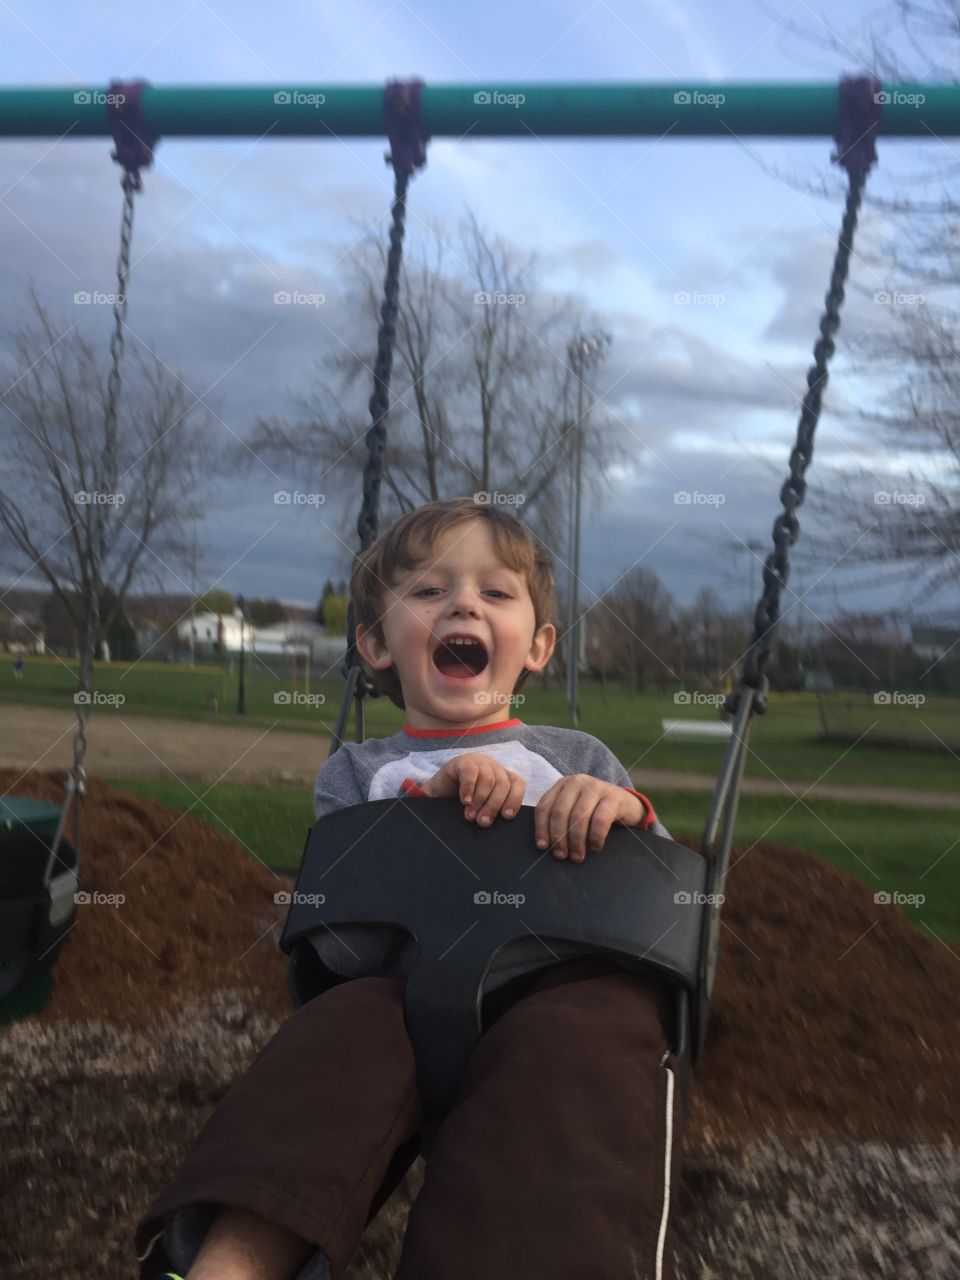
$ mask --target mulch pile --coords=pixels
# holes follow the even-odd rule
[[[286,984],[287,959],[277,945],[286,909],[272,900],[277,892],[290,889],[290,883],[267,869],[237,843],[199,820],[177,814],[149,800],[88,780],[82,819],[80,889],[90,894],[125,895],[122,905],[78,905],[76,921],[56,961],[52,995],[36,1019],[43,1023],[94,1019],[125,1027],[143,1027],[190,999],[223,988],[243,989],[268,1013],[282,1019],[294,1010]],[[64,795],[62,771],[32,774],[11,793],[60,804]],[[19,774],[0,769],[0,795],[12,787]],[[71,816],[65,835],[70,839],[73,829]]]
[[[53,995],[41,1013],[0,1030],[0,1195],[21,1226],[0,1249],[0,1273],[24,1278],[91,1274],[84,1268],[112,1264],[111,1274],[131,1276],[132,1226],[171,1173],[215,1104],[292,1009],[286,978],[287,959],[277,946],[286,909],[273,895],[289,885],[206,824],[91,780],[85,804],[81,889],[126,896],[122,906],[83,905],[56,965]],[[959,949],[921,933],[894,905],[877,905],[865,885],[796,848],[761,844],[741,860],[735,851],[726,888],[721,952],[705,1055],[694,1075],[682,1207],[693,1234],[684,1245],[693,1276],[709,1255],[712,1277],[735,1276],[732,1229],[746,1237],[756,1226],[750,1168],[771,1159],[788,1209],[800,1186],[811,1187],[808,1235],[825,1169],[819,1147],[802,1158],[768,1146],[787,1139],[871,1152],[890,1170],[889,1207],[899,1196],[894,1148],[960,1142]],[[942,1247],[944,1223],[935,1218],[947,1192],[955,1224],[959,1164],[939,1151],[923,1181],[929,1200],[916,1274],[950,1276],[954,1257],[934,1267],[932,1249]],[[371,1241],[350,1276],[384,1277],[420,1174],[420,1162],[370,1229]],[[757,1249],[768,1260],[755,1274],[783,1273],[772,1252],[782,1247],[785,1218],[772,1218]],[[60,803],[63,773],[33,774],[14,791]],[[848,1217],[859,1226],[849,1262],[877,1246],[878,1220],[862,1218],[859,1205]],[[857,1202],[857,1155],[835,1171],[838,1189]],[[904,1276],[902,1249],[881,1274]],[[18,774],[0,770],[0,794],[15,785]]]
[[[688,1143],[705,1136],[759,1138],[772,1131],[894,1141],[949,1137],[960,1143],[960,980],[960,951],[920,932],[895,905],[878,905],[864,884],[797,848],[763,844],[741,859],[735,849],[725,889],[721,951],[704,1058],[695,1073]],[[41,1023],[95,1019],[126,1027],[152,1025],[160,1014],[221,988],[241,990],[265,1013],[280,1020],[293,1012],[286,980],[287,959],[277,946],[286,910],[273,896],[290,885],[200,820],[179,818],[158,804],[90,782],[85,808],[81,889],[126,896],[123,906],[82,906],[56,966],[53,996],[37,1019]],[[26,793],[59,802],[63,774],[32,774]],[[0,771],[0,792],[13,785],[17,775]]]

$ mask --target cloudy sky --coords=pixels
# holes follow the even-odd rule
[[[680,601],[708,581],[743,607],[759,583],[759,562],[744,544],[767,547],[827,283],[841,209],[841,185],[829,162],[830,140],[576,140],[528,138],[436,140],[410,194],[410,234],[430,222],[456,223],[468,209],[522,252],[537,253],[542,287],[578,293],[615,333],[616,343],[597,389],[635,444],[610,468],[602,501],[585,511],[581,600],[639,563],[656,570]],[[491,82],[620,81],[830,81],[859,67],[868,3],[840,0],[830,18],[843,52],[820,51],[787,30],[789,23],[824,36],[824,21],[804,0],[733,0],[720,7],[698,0],[564,0],[526,5],[494,0],[476,8],[390,0],[265,6],[248,1],[164,0],[135,10],[109,0],[89,7],[13,0],[0,13],[4,86],[105,86],[112,78],[145,77],[155,84],[379,85],[396,76],[483,87]],[[318,355],[336,345],[343,320],[318,308],[274,306],[276,290],[338,294],[345,251],[364,225],[385,234],[390,182],[382,140],[251,139],[163,139],[137,205],[129,320],[135,342],[152,345],[195,395],[215,407],[223,454],[260,414],[282,413],[314,380]],[[33,282],[65,331],[73,322],[106,340],[109,308],[74,307],[75,292],[111,289],[121,196],[108,140],[7,139],[0,150],[0,332],[15,328],[26,289]],[[207,579],[238,593],[314,602],[326,578],[346,572],[350,550],[337,538],[339,496],[324,511],[278,508],[269,496],[292,482],[255,461],[247,478],[222,484],[201,528]],[[873,299],[889,282],[881,269],[858,258],[819,436],[810,494],[840,502],[847,490],[843,469],[866,461],[895,488],[905,460],[865,444],[829,409],[848,409],[882,395],[886,371],[857,372],[852,364],[890,312]],[[845,546],[837,544],[838,568],[799,563],[791,585],[804,592],[808,619],[839,607],[903,607],[903,589],[869,587],[843,571]],[[924,169],[955,163],[960,143],[884,140],[872,185],[886,195]],[[878,244],[890,227],[868,207],[862,223],[863,245]],[[723,493],[723,503],[677,505],[676,493]],[[713,303],[678,304],[682,292],[713,297]],[[827,177],[832,199],[804,191]],[[954,70],[930,67],[928,78],[950,78]],[[168,574],[166,586],[182,591],[184,579]]]

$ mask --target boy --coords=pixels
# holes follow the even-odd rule
[[[672,1274],[668,1242],[671,1181],[680,1153],[663,989],[599,956],[570,961],[577,948],[531,938],[495,960],[483,992],[484,1035],[474,1054],[457,1104],[440,1129],[407,1231],[397,1280],[629,1277],[659,1280]],[[357,648],[384,693],[405,710],[406,725],[389,738],[342,746],[319,770],[315,792],[317,818],[339,807],[404,795],[459,798],[467,822],[509,821],[523,804],[535,806],[536,847],[577,861],[599,852],[614,822],[669,835],[613,754],[588,733],[526,725],[507,710],[530,673],[544,669],[556,643],[552,565],[548,556],[517,517],[466,498],[426,505],[402,518],[358,558],[350,583],[357,619]],[[339,985],[292,1015],[210,1120],[174,1182],[140,1223],[138,1248],[161,1223],[164,1256],[189,1267],[188,1280],[329,1280],[342,1274],[374,1204],[402,1177],[421,1126],[412,1053],[403,1025],[403,977],[414,943],[389,927],[351,926],[313,939],[323,963],[355,981]]]

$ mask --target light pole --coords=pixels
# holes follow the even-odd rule
[[[240,622],[240,646],[238,700],[237,711],[242,715],[246,713],[245,700],[245,676],[244,613],[245,604],[243,596],[237,596],[237,604],[236,615]]]
[[[611,340],[608,334],[602,332],[591,336],[579,335],[568,345],[568,356],[571,370],[577,379],[577,407],[574,476],[573,525],[573,543],[571,561],[571,589],[567,675],[567,690],[572,725],[577,726],[579,718],[578,697],[578,674],[581,640],[581,620],[579,614],[580,528],[584,401],[584,376],[588,368],[598,364]]]

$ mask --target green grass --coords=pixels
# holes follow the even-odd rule
[[[906,808],[884,808],[833,802],[796,804],[789,798],[744,796],[741,800],[735,842],[738,846],[760,841],[798,846],[855,876],[871,890],[926,895],[924,905],[902,908],[934,937],[960,943],[960,851],[954,814],[926,810],[918,815]],[[204,794],[204,784],[194,784],[192,789],[178,783],[116,778],[110,784],[151,798],[176,811],[186,811],[240,840],[250,853],[275,869],[299,865],[306,833],[313,820],[308,789],[287,790],[217,784],[206,793],[203,804],[195,804],[196,797]],[[673,834],[700,835],[706,812],[707,796],[658,791],[655,798],[658,813]]]
[[[866,735],[856,746],[819,740],[820,718],[816,696],[811,694],[773,694],[766,714],[753,719],[746,777],[874,785],[885,788],[960,789],[960,755],[871,745],[871,735],[901,734],[927,746],[960,738],[960,697],[930,696],[922,706],[875,704],[871,695],[840,695],[825,700],[831,724]],[[99,693],[124,696],[123,706],[96,708],[94,716],[160,716],[260,728],[275,727],[314,734],[332,732],[344,688],[342,680],[311,681],[311,693],[326,699],[319,705],[274,702],[277,695],[289,693],[289,687],[256,665],[246,679],[247,716],[236,715],[237,675],[223,675],[219,669],[117,664],[98,664],[96,678]],[[598,682],[582,681],[580,727],[606,742],[628,768],[659,768],[715,774],[721,758],[721,742],[662,741],[661,721],[665,718],[716,719],[713,707],[676,704],[673,692],[632,694],[617,686],[609,686],[605,698]],[[11,662],[0,665],[0,701],[73,709],[74,675],[58,661],[29,659],[24,681],[14,681]],[[530,724],[570,724],[563,690],[528,684],[517,713]],[[403,724],[403,712],[381,697],[366,702],[366,736],[379,737],[395,732]],[[218,697],[220,711],[207,711],[207,696]]]
[[[176,812],[189,812],[190,816],[209,823],[222,833],[236,840],[252,855],[272,867],[289,868],[299,864],[307,834],[314,821],[312,798],[309,788],[295,789],[265,788],[239,784],[221,783],[213,785],[198,781],[187,783],[136,778],[107,779],[109,785],[149,798]]]

